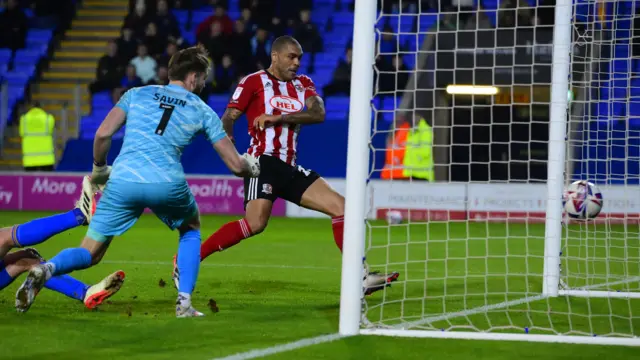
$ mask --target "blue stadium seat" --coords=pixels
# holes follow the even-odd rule
[[[331,17],[333,21],[336,26],[345,25],[353,25],[354,18],[353,13],[349,12],[340,12],[336,13],[333,13]]]
[[[229,95],[225,94],[226,95],[211,95],[208,100],[207,103],[214,111],[219,112],[223,112],[226,107],[229,100]]]
[[[23,64],[36,65],[39,61],[42,54],[36,49],[32,49],[26,48],[17,50],[15,56],[14,60],[14,64]]]
[[[0,48],[0,64],[5,64],[9,63],[12,57],[12,53],[11,49],[4,48]]]
[[[53,36],[53,31],[50,29],[32,29],[27,32],[26,40],[27,44],[34,43],[44,44],[48,44],[51,40]]]
[[[96,109],[97,108],[111,108],[113,105],[112,98],[110,94],[111,93],[104,91],[106,92],[103,92],[95,93],[92,98],[92,108]]]
[[[25,84],[29,81],[30,77],[30,74],[23,72],[22,72],[11,71],[4,74],[3,78],[4,80],[11,85],[21,84]]]
[[[179,25],[182,26],[186,25],[188,20],[188,10],[173,10],[172,13],[174,14]]]
[[[438,19],[438,14],[434,13],[429,13],[431,14],[423,14],[419,15],[417,21],[418,21],[418,25],[417,27],[419,32],[422,33],[426,32],[435,24]]]
[[[205,20],[207,18],[212,15],[212,11],[194,11],[192,14],[192,22],[194,29],[199,24]]]

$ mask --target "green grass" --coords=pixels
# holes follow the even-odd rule
[[[0,359],[31,359],[38,356],[47,359],[176,359],[208,359],[337,332],[340,273],[340,256],[333,243],[329,220],[272,219],[266,232],[235,247],[206,259],[201,269],[194,305],[208,315],[199,319],[174,319],[175,291],[170,283],[171,259],[177,247],[177,235],[171,233],[154,217],[145,215],[131,231],[114,241],[101,265],[73,274],[89,284],[120,268],[128,274],[122,291],[96,311],[85,310],[81,303],[45,290],[27,314],[17,314],[13,306],[14,294],[23,277],[0,294]],[[384,269],[384,264],[402,272],[401,281],[392,287],[369,298],[368,320],[391,325],[538,294],[541,287],[543,227],[538,225],[498,224],[435,223],[388,228],[374,222],[370,228],[368,259],[374,269]],[[273,359],[482,359],[542,358],[561,359],[632,358],[638,354],[632,348],[506,342],[384,338],[359,336],[274,355]],[[539,333],[551,328],[559,332],[575,330],[590,334],[637,334],[640,324],[631,314],[640,314],[640,303],[628,300],[572,299],[559,298],[548,302],[543,300],[506,309],[422,325],[422,328],[474,329],[500,331],[502,326],[513,326],[510,331],[521,332],[525,326]],[[607,238],[603,230],[579,231],[573,226],[570,246],[565,251],[569,281],[578,286],[609,281],[638,275],[638,264],[627,264],[638,257],[638,229],[612,228]],[[60,235],[37,247],[45,257],[50,257],[63,248],[78,245],[86,228],[78,228]],[[23,222],[45,214],[1,212],[0,226]],[[203,217],[204,237],[232,218],[226,217]],[[213,298],[221,311],[213,313],[206,304]],[[606,255],[611,258],[609,269],[601,258]],[[638,282],[620,286],[637,289]]]

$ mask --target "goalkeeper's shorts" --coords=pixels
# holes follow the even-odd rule
[[[107,185],[99,201],[94,215],[87,231],[87,236],[99,242],[110,241],[112,237],[121,235],[131,228],[146,208],[151,209],[160,220],[173,230],[181,226],[183,222],[198,215],[198,207],[186,181],[178,183],[136,183],[119,180],[110,180]]]

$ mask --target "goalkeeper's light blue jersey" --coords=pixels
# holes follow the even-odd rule
[[[180,160],[183,149],[198,133],[203,133],[212,144],[226,136],[220,119],[216,113],[196,95],[177,85],[147,86],[131,89],[124,94],[116,105],[126,113],[125,134],[122,148],[113,165],[110,179],[115,179],[139,183],[185,182],[185,174]]]

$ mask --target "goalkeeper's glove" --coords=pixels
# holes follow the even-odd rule
[[[103,190],[105,185],[109,178],[111,171],[111,166],[103,165],[97,165],[94,163],[91,176],[91,183],[95,185],[98,189]]]
[[[250,175],[250,177],[258,177],[260,174],[260,167],[259,160],[251,155],[247,153],[246,153],[241,156],[245,159],[247,163]]]

